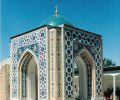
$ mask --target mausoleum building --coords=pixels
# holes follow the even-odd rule
[[[11,71],[10,80],[10,100],[76,100],[76,98],[80,98],[83,100],[103,100],[102,77],[103,74],[102,69],[102,36],[97,34],[80,29],[75,27],[72,23],[67,20],[62,16],[58,15],[57,9],[54,15],[43,22],[40,27],[18,35],[11,37],[10,48],[10,64],[11,68],[10,73]]]

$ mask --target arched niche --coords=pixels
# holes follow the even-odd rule
[[[32,51],[28,49],[26,49],[21,56],[21,57],[18,64],[19,68],[18,72],[19,74],[18,73],[19,77],[18,75],[19,80],[18,78],[19,84],[19,90],[18,88],[19,92],[18,90],[20,100],[24,100],[22,99],[29,100],[39,100],[39,96],[38,95],[39,91],[38,87],[40,86],[38,86],[39,82],[39,73],[38,75],[39,70],[37,58],[33,51]]]
[[[77,83],[78,90],[77,88],[78,92],[78,94],[77,92],[78,97],[82,99],[83,98],[85,99],[95,97],[96,93],[96,75],[95,62],[93,57],[90,52],[86,49],[85,48],[81,50],[80,50],[76,56],[75,55],[74,62],[74,73],[73,77],[74,76],[73,78],[74,82],[73,80],[74,95],[76,92],[75,93],[76,88],[75,90],[76,86],[75,86]],[[76,98],[76,95],[73,96]]]

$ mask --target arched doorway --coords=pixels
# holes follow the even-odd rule
[[[77,58],[76,61],[74,63],[74,89],[76,93],[75,92],[75,97],[79,96],[79,98],[82,98],[85,97],[83,98],[87,97],[87,91],[88,93],[87,88],[88,88],[87,83],[87,71],[85,63],[80,56],[78,60]]]
[[[83,50],[75,57],[74,62],[74,95],[76,99],[74,100],[79,100],[83,99],[84,100],[88,100],[92,98],[93,97],[95,97],[95,74],[96,76],[95,72],[95,68],[93,59],[89,52],[85,50]]]
[[[20,95],[20,100],[38,100],[38,70],[37,63],[34,56],[29,52],[26,52],[21,59],[20,63],[19,76],[19,82],[20,80],[19,84],[20,82],[19,89],[20,87],[19,91]]]

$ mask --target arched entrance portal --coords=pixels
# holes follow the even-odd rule
[[[20,80],[19,79],[20,83],[19,81],[20,84],[19,87],[20,87],[19,91],[20,95],[20,100],[38,100],[38,69],[37,64],[35,60],[35,58],[30,52],[26,52],[22,58],[21,62],[20,60],[21,64],[20,62],[19,76]]]
[[[92,98],[93,97],[95,97],[95,69],[94,62],[92,57],[89,53],[88,51],[84,50],[78,54],[75,58],[74,63],[74,95],[76,99],[74,100],[88,100]]]

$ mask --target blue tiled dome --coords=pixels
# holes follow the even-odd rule
[[[58,26],[64,24],[68,25],[73,26],[72,23],[71,23],[62,16],[58,15],[54,15],[50,17],[41,24],[41,25],[45,25]]]

